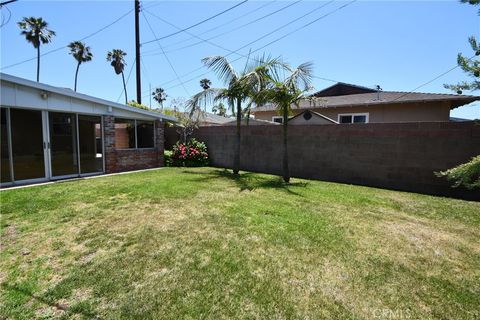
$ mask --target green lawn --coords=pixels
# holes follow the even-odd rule
[[[76,318],[196,319],[200,318],[223,319],[479,319],[480,312],[480,203],[363,187],[296,179],[287,187],[275,176],[246,173],[235,179],[224,170],[209,168],[188,169],[167,168],[158,170],[1,191],[1,251],[0,270],[1,294],[0,318],[25,319]]]

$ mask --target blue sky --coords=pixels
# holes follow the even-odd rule
[[[274,43],[257,52],[282,57],[293,65],[308,61],[314,62],[317,77],[372,87],[378,84],[385,90],[398,91],[410,91],[456,65],[456,53],[472,54],[466,38],[480,35],[478,8],[455,1],[358,1],[342,9],[337,9],[348,2],[301,1],[297,3],[282,1],[265,2],[249,1],[222,15],[189,30],[164,39],[160,41],[142,45],[142,79],[143,103],[149,105],[149,84],[154,88],[161,85],[170,97],[164,105],[168,106],[172,98],[182,97],[187,98],[200,90],[199,80],[207,76],[215,86],[223,85],[207,69],[192,71],[202,67],[200,59],[210,55],[225,55],[229,53],[219,47],[234,51],[244,46],[240,51],[241,55],[231,54],[229,58],[238,60],[235,65],[241,68],[250,49],[255,50],[317,18],[331,13],[313,24]],[[36,75],[36,60],[5,69],[9,65],[35,56],[34,48],[20,35],[16,23],[24,16],[43,17],[57,34],[53,42],[42,47],[43,52],[64,46],[71,41],[80,39],[109,24],[133,8],[133,0],[117,1],[27,1],[21,0],[8,6],[12,14],[10,22],[1,29],[1,71],[34,80]],[[77,91],[115,101],[123,101],[121,77],[116,75],[105,59],[107,50],[119,48],[127,52],[126,77],[134,63],[134,16],[132,11],[121,20],[85,41],[92,48],[94,60],[81,66]],[[179,30],[174,27],[185,28],[241,2],[219,1],[143,1],[145,19],[141,14],[141,42],[155,39],[146,21],[152,26],[157,37],[163,37]],[[65,48],[41,58],[41,81],[56,86],[73,88],[76,63]],[[458,68],[443,77],[421,88],[419,92],[450,93],[442,84],[466,80],[466,75]],[[479,105],[454,109],[452,116],[471,118],[480,118]],[[136,98],[134,69],[127,87],[129,100]],[[316,78],[313,84],[317,90],[334,83]],[[245,45],[288,23],[289,25],[250,45]],[[214,37],[210,40],[214,45],[192,38],[192,34],[204,39]],[[252,21],[278,10],[279,12],[254,23]],[[8,12],[2,8],[2,15],[8,16]],[[160,45],[166,53],[166,57],[161,53]],[[308,16],[298,19],[311,11]]]

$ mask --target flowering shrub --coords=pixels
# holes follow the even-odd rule
[[[173,147],[171,158],[171,164],[174,166],[205,166],[209,164],[209,157],[207,152],[207,148],[204,142],[200,142],[195,139],[191,139],[190,141],[185,144],[177,142]]]

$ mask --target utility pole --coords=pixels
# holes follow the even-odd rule
[[[141,95],[142,97],[141,88],[141,74],[140,45],[140,35],[139,22],[140,4],[139,0],[135,0],[135,38],[136,56],[135,60],[136,62],[136,83],[137,97],[137,101],[140,105],[141,103]]]

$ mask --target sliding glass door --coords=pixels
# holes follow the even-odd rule
[[[101,117],[97,116],[78,115],[79,151],[80,150],[80,174],[97,173],[103,171],[103,149],[102,138]]]
[[[78,160],[77,141],[76,118],[76,114],[67,113],[49,112],[49,128],[51,167],[52,177],[60,177],[65,176],[78,175],[79,171]]]
[[[104,168],[102,129],[102,121],[100,116],[80,115],[72,113],[10,108],[2,107],[0,120],[1,128],[1,182],[2,186],[19,183],[25,183],[45,181],[49,179],[54,179],[72,177],[102,173]]]
[[[46,145],[44,142],[44,132],[42,111],[19,109],[10,109],[10,120],[11,144],[13,167],[13,177],[15,181],[39,179],[46,178],[46,171],[44,149]]]

